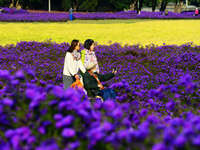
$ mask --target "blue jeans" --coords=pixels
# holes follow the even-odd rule
[[[101,96],[104,100],[111,99],[115,99],[116,97],[116,92],[113,90],[109,88],[107,88],[102,90],[101,89],[99,96]]]

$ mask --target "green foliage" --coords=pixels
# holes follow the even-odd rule
[[[200,5],[200,0],[189,0],[189,5],[194,5],[199,7]]]
[[[71,0],[62,0],[61,6],[62,8],[62,10],[67,11],[71,8]]]
[[[86,0],[80,5],[79,10],[84,11],[96,11],[96,8],[98,4],[98,0]]]
[[[109,0],[112,5],[113,5],[115,10],[119,10],[119,11],[124,9],[128,9],[131,3],[131,0],[122,0],[124,1],[118,0]]]
[[[9,2],[8,0],[0,0],[0,7],[4,6],[8,7],[10,3]]]
[[[72,7],[78,11],[121,11],[125,9],[129,9],[131,4],[132,4],[139,0],[51,0],[51,4],[52,10],[62,10],[67,11]],[[48,0],[18,0],[19,2],[20,5],[25,9],[38,9],[47,10],[48,8]],[[154,11],[156,6],[157,7],[161,5],[161,10],[164,11],[168,2],[172,2],[174,3],[182,1],[183,0],[142,0],[142,5],[145,7],[152,7]],[[0,0],[0,7],[8,7],[11,2],[11,0]],[[200,0],[188,0],[190,6],[191,5],[200,6]],[[16,4],[17,0],[14,1]]]

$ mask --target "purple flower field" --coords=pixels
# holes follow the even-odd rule
[[[199,16],[193,16],[194,14],[194,12],[187,12],[179,14],[179,13],[170,12],[169,11],[167,16],[164,15],[160,12],[151,12],[141,11],[141,14],[137,14],[136,11],[126,11],[128,12],[120,11],[122,12],[110,13],[97,12],[95,13],[74,13],[75,18],[80,19],[195,19],[200,18],[200,14]]]
[[[62,82],[62,72],[65,53],[70,44],[66,43],[59,44],[50,42],[38,43],[40,42],[20,42],[16,46],[10,45],[3,47],[0,46],[0,149],[29,150],[35,149],[38,150],[83,150],[87,149],[96,150],[181,150],[198,150],[200,146],[200,46],[195,46],[190,43],[180,46],[172,45],[140,47],[139,45],[127,46],[123,47],[117,43],[110,45],[97,45],[96,52],[100,67],[100,72],[105,73],[111,71],[113,67],[118,67],[118,73],[115,78],[108,82],[104,83],[105,86],[115,89],[117,93],[117,99],[103,102],[97,99],[92,101],[81,91],[75,91],[72,89],[64,90]]]
[[[94,20],[101,19],[199,19],[200,15],[198,16],[193,16],[195,12],[186,12],[179,14],[180,13],[169,12],[167,16],[164,15],[160,12],[148,12],[142,11],[141,14],[137,14],[136,11],[123,11],[119,12],[112,12],[114,13],[108,12],[88,12],[90,13],[77,12],[73,13],[74,19]],[[68,12],[64,13],[55,13],[29,12],[23,9],[19,10],[7,8],[3,8],[3,13],[0,13],[0,21],[9,22],[63,22],[69,20],[69,14]]]
[[[28,13],[28,11],[23,9],[9,8],[4,7],[0,7],[2,13],[9,14],[21,14]]]

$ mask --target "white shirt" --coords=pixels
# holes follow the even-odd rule
[[[71,53],[67,52],[65,58],[64,63],[63,74],[69,76],[73,76],[78,73],[79,69],[84,73],[86,72],[86,70],[81,61],[81,59],[77,61],[77,60],[74,59]]]

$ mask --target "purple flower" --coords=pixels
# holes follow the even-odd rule
[[[49,102],[48,105],[51,106],[55,105],[59,102],[57,100],[53,100]]]
[[[9,79],[10,77],[10,72],[6,70],[0,70],[0,78]]]
[[[126,126],[128,128],[132,125],[131,120],[130,122],[129,118],[125,117],[127,118],[125,118],[122,120],[122,124]]]
[[[114,101],[110,100],[108,100],[103,103],[103,108],[108,111],[114,110],[115,109],[115,105],[116,105]]]
[[[66,125],[70,125],[74,119],[75,118],[71,115],[69,115],[65,117],[60,121],[62,122],[62,126]]]
[[[157,116],[153,115],[149,115],[147,118],[147,120],[150,124],[151,123],[155,124],[159,122],[159,120]]]
[[[117,134],[118,139],[121,140],[126,139],[129,135],[129,134],[128,130],[127,130],[121,129],[123,130],[119,130]]]
[[[10,129],[6,131],[5,134],[6,139],[7,138],[11,138],[15,133],[15,131]]]
[[[45,134],[45,128],[42,126],[38,128],[39,133],[44,134]]]
[[[43,149],[48,150],[59,150],[59,148],[55,140],[53,139],[47,139],[47,140],[41,143],[39,147],[36,148],[36,150],[45,150]]]
[[[55,114],[54,117],[55,120],[57,121],[62,119],[63,118],[62,114]]]
[[[168,149],[164,144],[160,143],[156,144],[152,147],[152,150],[168,150]]]
[[[16,135],[15,135],[11,138],[11,142],[14,149],[18,149],[19,148],[20,140],[20,136]]]
[[[75,130],[71,128],[64,128],[61,134],[62,134],[63,137],[67,138],[71,138],[75,136],[76,134]]]
[[[64,150],[69,150],[67,149],[72,150],[76,149],[80,146],[80,142],[78,141],[73,142],[69,143],[67,148]]]
[[[166,108],[171,111],[174,109],[175,105],[176,104],[172,101],[166,103]]]
[[[29,106],[30,109],[34,109],[35,107],[39,106],[40,102],[39,104],[39,101],[34,100],[36,101],[32,101]]]
[[[28,145],[29,144],[33,144],[36,140],[37,139],[33,136],[29,136],[27,140]]]
[[[84,109],[80,109],[80,111],[79,109],[77,113],[81,116],[86,119],[89,119],[90,117],[89,113],[85,110]]]
[[[196,146],[200,146],[200,135],[199,135],[195,137],[194,137],[192,141],[192,143]]]
[[[88,136],[91,141],[97,141],[102,139],[105,135],[105,134],[102,130],[101,128],[95,128],[91,129],[88,133]]]
[[[69,103],[65,101],[61,101],[58,105],[59,110],[61,110],[65,108],[68,104]]]
[[[53,90],[52,88],[52,93],[56,96],[60,98],[64,96],[64,89],[62,87],[58,86],[54,86]]]
[[[0,103],[0,115],[3,111],[3,107]]]
[[[100,101],[96,101],[93,105],[94,108],[96,109],[100,109],[102,105],[101,99]]]
[[[113,132],[111,134],[105,137],[105,141],[108,142],[116,142],[117,140],[117,133]]]
[[[24,80],[25,78],[24,72],[21,70],[20,70],[15,73],[15,77],[18,79]]]
[[[101,126],[102,130],[107,131],[111,131],[113,129],[113,125],[109,122],[105,121],[107,122],[104,122]]]
[[[123,115],[123,113],[121,109],[119,108],[117,108],[113,110],[112,114],[113,118],[117,119],[121,119]]]
[[[193,77],[189,74],[186,74],[181,77],[180,78],[178,82],[180,85],[185,85],[191,82],[192,78]]]
[[[11,150],[11,147],[9,143],[7,142],[8,143],[2,142],[0,140],[0,149],[3,150]]]
[[[140,115],[143,117],[147,115],[148,111],[148,110],[144,108],[140,110]]]
[[[39,94],[36,90],[32,89],[27,89],[26,92],[26,97],[32,100],[36,98],[35,97]]]
[[[101,120],[101,116],[102,118],[101,112],[97,111],[92,111],[91,113],[91,117],[95,119],[96,120]]]
[[[187,141],[186,137],[183,135],[179,135],[175,140],[174,144],[178,147],[184,147],[184,146]]]
[[[13,100],[12,100],[9,98],[4,98],[3,100],[3,104],[7,106],[13,106],[14,103]]]
[[[176,134],[177,134],[175,130],[172,128],[169,128],[165,129],[165,130],[163,134],[163,138],[165,143],[171,143],[174,139]]]
[[[132,136],[136,139],[142,141],[146,138],[149,133],[149,132],[148,128],[140,128],[139,130],[135,130],[131,132]]]

